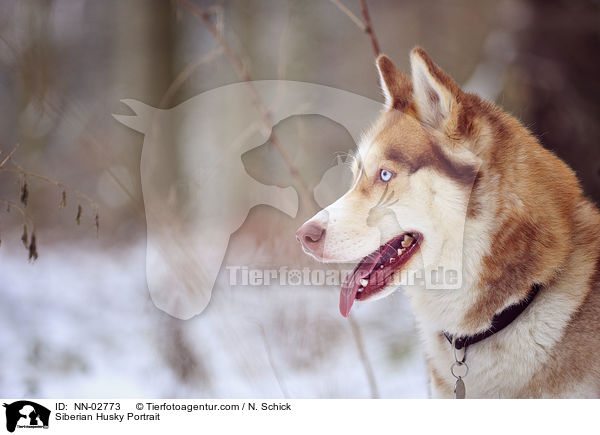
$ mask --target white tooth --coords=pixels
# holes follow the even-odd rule
[[[359,293],[363,291],[365,289],[362,287],[361,286],[358,290]]]
[[[414,239],[411,236],[405,235],[401,243],[402,247],[407,248],[405,247],[409,247],[412,243]]]
[[[368,279],[363,278],[363,279],[360,280],[360,284],[364,287],[366,287],[367,286],[369,282]]]
[[[402,255],[403,251],[403,249],[398,249],[397,251],[398,255]]]
[[[393,263],[395,260],[395,258],[390,258],[390,263]]]
[[[380,265],[380,269],[383,269],[384,267],[384,265]]]

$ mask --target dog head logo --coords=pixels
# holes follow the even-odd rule
[[[345,127],[355,141],[359,141],[362,126],[375,118],[382,108],[381,104],[367,98],[344,91],[319,85],[289,81],[254,81],[234,84],[207,91],[169,110],[156,109],[141,102],[129,99],[122,101],[134,111],[136,115],[113,115],[118,121],[144,135],[141,163],[141,181],[147,225],[147,245],[146,262],[147,282],[153,301],[157,307],[178,318],[187,319],[201,312],[208,303],[228,245],[230,235],[242,225],[252,207],[262,204],[269,205],[292,217],[296,215],[298,207],[297,192],[291,187],[268,186],[257,181],[247,173],[241,159],[242,154],[265,143],[274,125],[287,118],[298,115],[321,115]],[[256,110],[255,95],[268,108],[270,128],[265,128],[264,117]],[[317,197],[326,202],[332,197],[325,186],[319,186]]]
[[[34,402],[23,400],[8,404],[4,404],[6,417],[6,427],[9,432],[14,432],[16,428],[48,428],[50,415],[50,410]]]

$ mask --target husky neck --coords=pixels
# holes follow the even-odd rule
[[[497,110],[486,112],[477,137],[473,138],[471,146],[482,159],[483,163],[473,188],[464,228],[463,245],[451,247],[451,252],[462,256],[462,287],[455,290],[408,289],[407,293],[419,322],[424,329],[438,333],[443,330],[459,335],[474,335],[489,328],[493,317],[508,307],[526,298],[533,284],[540,284],[546,287],[554,281],[573,250],[572,239],[575,206],[582,198],[578,182],[573,172],[559,159],[541,146],[535,138],[515,119]],[[579,195],[564,195],[570,191]]]

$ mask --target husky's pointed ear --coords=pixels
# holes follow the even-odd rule
[[[412,82],[414,90],[414,97],[418,112],[419,120],[435,128],[446,130],[452,130],[458,114],[458,98],[462,92],[456,82],[434,63],[424,50],[420,47],[415,47],[411,52],[411,62]]]
[[[385,98],[385,105],[387,109],[407,110],[411,107],[412,85],[408,76],[397,69],[391,60],[386,55],[381,55],[377,58],[376,63],[380,78],[380,85]]]

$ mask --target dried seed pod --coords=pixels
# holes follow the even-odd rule
[[[67,204],[67,197],[66,190],[63,190],[62,193],[61,200],[59,204],[59,208],[65,208]]]
[[[28,225],[24,224],[23,233],[21,237],[21,240],[23,244],[27,249],[28,246],[28,235],[27,226]]]
[[[32,232],[31,239],[28,249],[29,249],[29,260],[37,260],[38,258],[38,254],[37,249],[35,232]]]
[[[96,211],[95,215],[94,220],[96,231],[97,238],[99,235],[99,225],[100,227],[99,218],[99,213]]]
[[[77,212],[76,221],[77,225],[80,225],[81,221],[82,213],[82,207],[79,203]]]
[[[20,199],[21,203],[25,206],[27,206],[28,199],[29,193],[27,180],[25,177],[21,190],[21,194]]]

